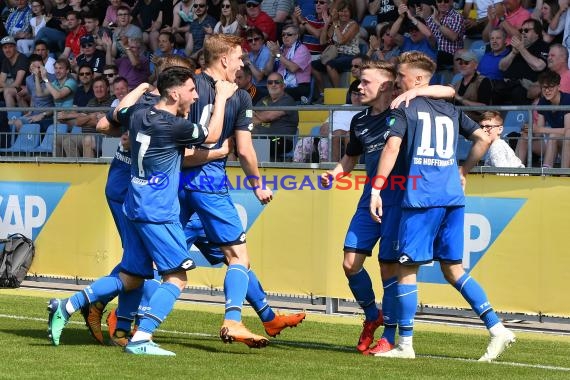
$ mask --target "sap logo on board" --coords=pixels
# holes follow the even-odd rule
[[[241,221],[243,230],[247,233],[248,231],[262,212],[264,207],[254,195],[251,190],[230,190],[231,197]],[[204,257],[196,246],[192,245],[190,249],[190,255],[198,267],[222,267],[224,264],[211,265]],[[273,191],[274,196],[277,191]]]
[[[508,198],[466,197],[464,236],[463,266],[467,272],[471,272],[476,265],[487,252],[497,238],[519,211],[527,199]],[[422,266],[418,274],[418,281],[426,283],[431,283],[442,284],[447,283],[441,273],[440,268],[438,263],[432,264]]]
[[[20,233],[34,240],[36,239],[45,224],[69,187],[69,183],[20,182],[0,182],[0,238],[4,238],[11,234]]]

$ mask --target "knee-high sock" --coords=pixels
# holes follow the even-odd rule
[[[226,303],[225,306],[225,319],[237,321],[241,321],[241,313],[246,294],[248,290],[249,277],[248,270],[245,266],[238,264],[233,264],[228,267],[224,282],[224,290]]]
[[[266,298],[266,294],[263,289],[260,283],[253,270],[249,269],[248,274],[249,279],[248,283],[248,287],[246,295],[246,299],[249,303],[254,309],[258,315],[262,322],[267,322],[272,320],[275,318],[275,314],[268,303]]]
[[[413,336],[413,329],[418,299],[418,295],[417,284],[398,284],[397,289],[398,311],[398,319],[399,335],[402,337],[409,337]]]
[[[130,332],[132,323],[137,313],[138,308],[141,301],[142,296],[143,292],[143,284],[137,288],[126,292],[120,292],[118,299],[118,307],[116,311],[117,319],[117,328],[126,332]]]
[[[476,313],[485,324],[488,329],[489,329],[500,322],[498,317],[492,308],[484,291],[477,281],[468,274],[466,272],[457,282],[454,286],[461,294],[470,305],[475,313]]]
[[[396,275],[393,277],[383,281],[383,286],[384,292],[382,300],[382,309],[384,320],[384,331],[381,337],[386,338],[393,346],[395,343],[395,337],[398,320],[397,313],[398,302],[397,301],[397,286],[398,284]]]
[[[149,303],[154,293],[158,288],[161,284],[161,280],[151,279],[146,279],[143,285],[143,293],[140,304],[138,308],[137,315],[138,319],[142,318],[148,309]]]
[[[181,292],[177,286],[168,282],[163,282],[154,293],[149,303],[149,308],[142,319],[137,331],[140,331],[151,335],[154,331],[164,320],[171,311],[175,303]]]
[[[117,273],[116,275],[111,275],[100,278],[84,289],[71,296],[66,304],[66,311],[70,314],[88,304],[98,301],[107,301],[117,296],[123,289],[123,285]]]
[[[349,286],[357,302],[364,312],[366,321],[373,321],[377,319],[379,314],[376,304],[374,290],[373,292],[372,282],[369,275],[363,267],[360,271],[353,275],[347,276],[348,280]]]

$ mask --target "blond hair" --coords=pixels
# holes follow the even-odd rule
[[[196,69],[194,63],[189,59],[181,56],[175,55],[167,55],[158,58],[155,64],[156,73],[157,77],[164,70],[169,67],[175,66],[187,68],[192,70]]]
[[[430,57],[423,53],[415,51],[411,51],[403,53],[399,57],[399,64],[406,64],[411,68],[418,69],[430,73],[431,76],[435,73],[437,65]]]
[[[206,66],[212,65],[211,64],[225,54],[229,54],[231,50],[237,47],[242,45],[243,39],[238,36],[227,34],[214,34],[204,41],[204,57]]]

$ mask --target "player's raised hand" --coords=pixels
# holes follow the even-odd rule
[[[320,177],[320,182],[322,187],[324,188],[328,188],[331,186],[333,179],[333,175],[331,171],[327,171],[323,173],[322,173]]]
[[[238,87],[236,83],[223,80],[218,80],[215,85],[216,91],[216,96],[219,97],[226,99],[230,98],[236,91]]]
[[[373,220],[379,223],[381,223],[382,213],[382,200],[380,196],[376,194],[372,194],[370,200],[370,214]]]
[[[261,187],[257,187],[254,191],[254,194],[263,205],[268,204],[273,198],[273,194],[271,189],[266,189]]]
[[[417,91],[414,87],[396,97],[392,102],[390,106],[392,110],[393,109],[398,108],[402,102],[405,102],[405,106],[408,107],[409,105],[410,100],[411,100],[417,97]]]

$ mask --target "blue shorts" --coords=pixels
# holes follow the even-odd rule
[[[184,232],[186,239],[188,250],[194,244],[199,249],[201,253],[212,266],[222,263],[225,263],[225,256],[219,248],[219,247],[212,245],[207,238],[202,224],[199,218],[194,217],[184,226]]]
[[[123,238],[125,227],[126,221],[127,219],[123,211],[123,203],[116,201],[107,198],[108,205],[112,214],[116,227],[121,239],[122,246],[124,247],[124,243]]]
[[[399,262],[404,265],[419,265],[431,262],[435,260],[446,263],[461,263],[463,258],[464,236],[464,206],[456,207],[439,207],[415,209],[403,209],[400,227],[400,251]]]
[[[378,258],[380,262],[391,263],[398,262],[398,230],[400,219],[401,210],[399,206],[388,206],[383,209],[382,223],[378,223],[372,220],[368,209],[364,208],[358,208],[352,219],[345,238],[344,247],[344,252],[353,252],[370,256],[375,245],[380,238],[381,240]]]
[[[193,191],[189,191],[182,189],[179,193],[179,197],[181,206],[180,219],[183,226],[187,224],[193,214],[196,213],[202,222],[206,235],[211,244],[218,246],[228,246],[244,244],[246,240],[245,235],[244,228],[231,198],[229,194],[212,193],[208,193]]]
[[[157,224],[131,221],[127,219],[124,239],[125,243],[124,253],[121,263],[121,271],[136,276],[150,279],[154,278],[153,269],[153,261],[158,271],[161,276],[182,270],[189,270],[195,268],[195,264],[191,259],[188,251],[184,234],[182,227],[179,222],[171,223]]]

